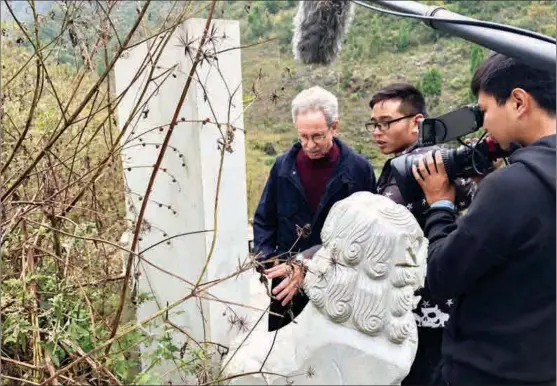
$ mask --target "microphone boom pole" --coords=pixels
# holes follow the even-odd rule
[[[540,39],[515,32],[506,31],[472,24],[480,21],[460,15],[437,6],[427,6],[415,1],[372,0],[372,2],[386,9],[404,13],[408,16],[416,15],[419,19],[425,17],[425,23],[432,28],[454,35],[510,57],[514,57],[524,61],[534,67],[549,71],[556,72],[556,43]],[[360,1],[352,0],[356,4],[369,7],[369,5]],[[435,18],[456,20],[456,22],[437,20]],[[470,22],[470,24],[458,24],[458,21]]]

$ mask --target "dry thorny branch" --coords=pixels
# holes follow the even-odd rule
[[[170,142],[174,129],[182,123],[215,124],[222,133],[218,143],[220,159],[214,217],[216,225],[219,191],[225,154],[234,151],[234,128],[230,105],[239,85],[227,85],[229,104],[227,122],[219,122],[217,115],[194,121],[179,117],[181,107],[192,84],[205,87],[197,69],[209,65],[220,75],[218,41],[228,37],[211,23],[215,2],[165,2],[155,11],[151,2],[95,1],[56,2],[47,14],[38,14],[34,0],[28,3],[32,18],[25,22],[19,19],[10,0],[3,3],[14,21],[2,23],[2,80],[0,114],[2,128],[1,197],[2,296],[1,300],[2,336],[1,358],[3,378],[22,384],[114,384],[148,382],[147,373],[138,370],[137,352],[140,343],[157,347],[150,361],[153,366],[164,357],[174,362],[176,373],[196,375],[199,383],[222,382],[208,368],[211,354],[222,358],[230,349],[209,340],[195,340],[192,334],[174,321],[172,311],[186,301],[225,303],[229,325],[241,331],[254,331],[243,315],[235,311],[246,305],[234,304],[211,294],[211,288],[254,268],[251,258],[240,261],[236,271],[211,282],[203,282],[214,251],[218,228],[171,234],[158,225],[146,221],[144,214],[149,205],[177,213],[169,204],[151,199],[150,195],[157,173],[165,173],[177,184],[176,178],[167,171],[163,161],[165,153],[171,151],[184,158]],[[134,131],[138,120],[149,115],[149,102],[165,82],[176,80],[176,68],[161,69],[158,63],[165,48],[183,20],[201,15],[207,19],[205,33],[199,37],[182,36],[184,54],[193,62],[179,101],[168,124],[151,128],[161,134],[161,143],[146,142]],[[202,232],[212,232],[213,240],[203,268],[195,282],[188,281],[148,260],[143,255],[157,246]],[[121,159],[122,151],[131,146],[155,146],[159,153],[155,165],[144,165],[152,171],[146,192],[127,191]],[[136,283],[141,265],[147,265],[184,282],[184,295],[173,303],[164,305],[150,294],[137,293]],[[115,90],[113,69],[117,61],[129,55],[130,49],[143,43],[148,44],[148,53],[128,86],[118,95]],[[124,95],[145,76],[148,80],[141,87],[129,117],[119,124],[115,114]],[[157,302],[159,311],[143,320],[134,322],[134,307],[150,300]],[[125,193],[138,196],[142,204],[134,220],[126,216]],[[141,250],[137,247],[145,232],[154,229],[161,233],[162,239]],[[157,335],[146,327],[155,322],[165,328]],[[185,343],[176,348],[172,336],[183,335]],[[132,242],[123,246],[120,237],[130,231]],[[134,11],[131,23],[129,17],[130,5]]]

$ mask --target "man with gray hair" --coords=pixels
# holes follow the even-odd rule
[[[372,165],[336,137],[339,127],[338,100],[333,94],[317,86],[299,92],[292,102],[292,119],[300,140],[277,158],[272,168],[254,216],[254,245],[260,265],[260,271],[272,280],[272,293],[275,298],[270,301],[269,331],[274,331],[288,324],[307,304],[308,298],[299,290],[305,274],[299,265],[288,264],[297,254],[321,244],[320,233],[330,209],[337,202],[359,191],[369,191],[376,194],[376,181]]]

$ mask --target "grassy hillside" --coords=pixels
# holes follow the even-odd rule
[[[370,160],[378,173],[385,159],[373,145],[370,134],[363,128],[369,113],[367,105],[370,97],[378,88],[390,82],[400,81],[409,82],[420,87],[426,95],[429,112],[435,115],[472,101],[469,94],[469,83],[474,65],[487,54],[487,50],[461,39],[448,36],[431,29],[420,22],[381,14],[358,7],[340,56],[332,66],[305,66],[293,60],[290,46],[292,18],[297,10],[286,2],[278,2],[283,7],[273,15],[267,11],[268,2],[252,2],[249,18],[242,18],[242,34],[248,43],[276,36],[276,41],[243,50],[244,93],[252,95],[253,83],[259,99],[246,112],[249,216],[253,214],[274,157],[265,153],[265,145],[270,143],[279,154],[297,138],[291,121],[290,104],[293,97],[304,88],[318,84],[336,94],[339,99],[341,124],[340,137]],[[479,2],[431,1],[426,3],[442,5],[451,10],[471,17],[513,25],[555,36],[555,2],[505,1]],[[423,89],[424,77],[436,71],[441,75],[440,90]]]

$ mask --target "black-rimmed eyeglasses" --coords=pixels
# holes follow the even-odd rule
[[[417,114],[410,114],[412,115],[408,115],[397,118],[387,121],[381,121],[373,120],[373,119],[365,124],[366,129],[372,132],[377,129],[383,132],[389,129],[391,124],[411,117],[413,117]]]

